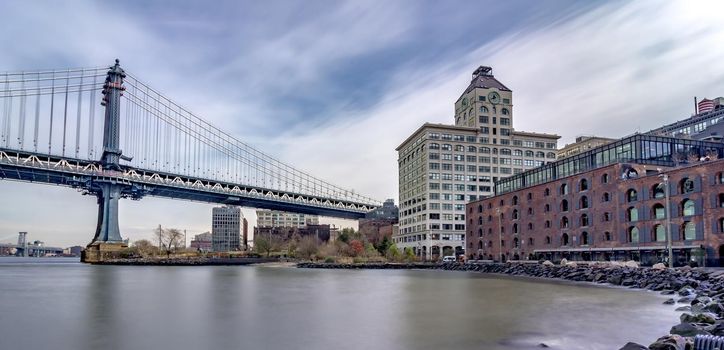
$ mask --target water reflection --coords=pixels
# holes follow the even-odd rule
[[[672,309],[661,305],[662,297],[649,293],[615,289],[487,277],[481,274],[431,271],[337,271],[258,267],[130,267],[40,264],[5,264],[0,259],[0,311],[0,349],[33,348],[106,349],[198,349],[202,348],[321,349],[519,349],[532,348],[542,342],[559,349],[607,349],[619,347],[627,341],[649,342],[667,331],[677,318]]]

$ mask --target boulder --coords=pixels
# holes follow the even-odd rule
[[[542,263],[545,266],[552,266],[554,265],[551,261],[547,260]]]
[[[662,263],[657,263],[652,266],[652,269],[659,270],[664,270],[666,269],[666,265]]]
[[[684,306],[676,308],[675,311],[692,311],[692,310],[691,306],[687,306],[689,305],[685,306]]]
[[[637,343],[629,342],[619,349],[620,350],[648,350],[648,347],[642,345]]]
[[[675,334],[663,336],[649,346],[649,350],[687,350],[687,342],[686,338]]]
[[[631,260],[627,261],[624,264],[625,267],[635,268],[639,268],[639,263],[635,261]]]
[[[578,266],[578,264],[576,262],[572,261],[573,262],[569,262],[565,265],[568,267],[577,268]]]
[[[672,298],[669,299],[663,302],[663,304],[668,305],[672,305],[676,303],[676,301]]]
[[[685,313],[680,316],[680,321],[683,323],[703,323],[712,324],[716,323],[716,316],[710,313],[701,313],[695,314]]]
[[[568,264],[568,260],[565,258],[564,258],[560,261],[560,265],[563,266],[567,265]]]
[[[695,324],[689,323],[684,322],[671,328],[670,333],[680,335],[686,337],[693,337],[697,335],[709,335],[710,333],[704,330],[703,327],[699,327]]]
[[[619,275],[608,276],[607,282],[614,285],[620,285],[622,281],[622,277],[623,276]]]

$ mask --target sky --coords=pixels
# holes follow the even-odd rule
[[[559,148],[581,135],[623,137],[691,116],[694,98],[724,96],[724,22],[720,18],[724,5],[721,1],[475,1],[212,1],[136,1],[110,2],[73,0],[66,2],[9,0],[0,2],[2,53],[0,57],[0,72],[52,68],[107,66],[119,58],[124,69],[216,126],[286,162],[330,182],[380,200],[398,197],[396,147],[424,122],[453,124],[454,102],[469,83],[472,71],[480,65],[491,66],[497,79],[513,90],[514,129],[560,134]],[[12,242],[20,230],[53,246],[85,245],[92,239],[98,210],[95,199],[67,188],[0,180],[0,242]],[[140,201],[122,201],[120,208],[121,235],[132,240],[151,238],[151,230],[159,225],[187,229],[189,236],[210,230],[212,205],[147,197]],[[342,226],[355,226],[355,222],[321,219]],[[253,208],[244,208],[244,214],[254,223]]]

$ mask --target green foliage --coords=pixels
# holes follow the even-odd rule
[[[401,257],[401,253],[400,251],[395,244],[391,244],[388,248],[385,255],[388,260],[393,261],[399,261]]]
[[[385,254],[392,243],[388,236],[384,236],[384,237],[375,247],[380,254]]]
[[[334,257],[328,257],[326,258],[325,258],[324,262],[327,263],[335,263],[336,261]]]
[[[416,260],[416,257],[412,249],[412,248],[407,247],[405,248],[404,249],[404,259],[408,262],[412,262]]]

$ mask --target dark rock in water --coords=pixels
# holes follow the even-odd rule
[[[690,323],[681,323],[671,328],[670,333],[672,334],[676,334],[687,337],[693,337],[700,334],[703,335],[709,335],[710,333]]]
[[[689,305],[685,306],[684,306],[676,308],[675,311],[691,311],[691,306],[687,306]]]
[[[684,297],[677,300],[678,303],[684,303],[689,304],[693,299],[692,297],[688,296],[686,297]]]
[[[630,286],[634,284],[634,280],[630,278],[627,278],[622,280],[621,285],[626,286]]]
[[[672,298],[669,299],[663,302],[663,304],[670,305],[672,305],[676,303],[676,301]]]
[[[649,348],[640,344],[629,342],[619,349],[620,350],[648,350]]]
[[[675,291],[673,290],[665,290],[661,292],[661,294],[666,295],[671,295],[675,294]]]
[[[683,323],[700,323],[715,324],[716,322],[716,318],[714,314],[708,313],[703,313],[695,314],[685,313],[680,316],[680,321]]]
[[[683,286],[678,292],[680,296],[684,297],[693,294],[693,290],[692,288],[688,286]]]
[[[660,338],[649,346],[649,350],[687,350],[687,339],[679,335],[668,335]]]
[[[549,346],[547,344],[543,343],[539,343],[537,347],[542,348],[549,348]]]
[[[622,281],[622,277],[619,275],[614,275],[612,276],[611,276],[607,279],[608,283],[615,285],[620,285]]]

